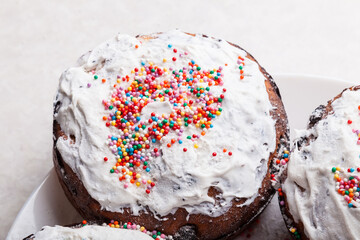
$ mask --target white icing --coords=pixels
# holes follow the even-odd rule
[[[232,46],[226,42],[200,36],[190,36],[177,30],[155,35],[158,38],[140,43],[138,39],[125,35],[120,35],[102,44],[91,52],[83,56],[79,61],[80,66],[68,70],[61,76],[58,96],[61,106],[55,118],[60,124],[63,131],[76,137],[76,144],[70,144],[70,140],[59,139],[56,145],[66,163],[71,167],[84,184],[90,195],[99,202],[104,209],[121,213],[123,207],[130,207],[135,215],[143,208],[137,202],[162,216],[175,212],[178,207],[186,208],[189,213],[202,213],[207,215],[218,216],[227,210],[231,205],[231,200],[236,197],[249,199],[245,204],[250,204],[258,195],[258,191],[267,170],[266,164],[270,154],[275,148],[276,136],[274,121],[269,114],[272,109],[264,82],[265,78],[254,61],[245,58],[245,78],[241,81],[237,60],[238,56],[246,57],[246,52]],[[219,93],[226,87],[226,97],[222,104],[223,112],[213,122],[214,127],[209,130],[206,135],[197,140],[198,149],[193,148],[194,142],[183,139],[183,144],[176,143],[170,148],[165,146],[176,133],[171,131],[160,143],[152,144],[151,149],[155,147],[162,151],[162,155],[150,161],[151,173],[141,172],[143,178],[156,180],[156,184],[150,194],[146,194],[144,188],[131,185],[126,190],[118,179],[119,175],[109,173],[109,169],[114,165],[115,159],[105,141],[109,135],[118,134],[116,129],[106,127],[101,117],[108,113],[102,104],[102,99],[108,99],[117,75],[126,76],[135,67],[141,67],[140,62],[152,62],[156,65],[176,69],[188,66],[188,62],[193,59],[204,69],[223,67],[224,86],[212,86],[212,91]],[[142,114],[148,116],[154,109],[163,113],[169,113],[171,105],[165,103],[152,103],[145,107]],[[214,205],[214,199],[207,195],[210,186],[215,186],[222,191],[224,199],[220,207]],[[178,57],[176,62],[170,61],[175,53],[167,47],[169,43],[181,53],[188,52],[188,56]],[[184,131],[184,137],[200,131],[190,124]],[[224,147],[233,153],[231,157],[221,152]],[[95,81],[90,69],[95,69],[99,79]],[[110,157],[108,163],[103,163],[104,156]],[[215,159],[211,154],[215,150],[218,154]],[[102,78],[108,79],[105,84],[101,83]],[[85,87],[89,83],[93,85],[89,88]],[[163,58],[169,59],[163,64]],[[189,150],[183,153],[183,147]],[[136,50],[134,45],[140,45]]]
[[[349,208],[343,197],[337,192],[332,167],[351,168],[357,168],[359,164],[360,145],[357,144],[357,135],[353,133],[352,129],[360,129],[360,119],[358,107],[360,100],[360,95],[358,91],[352,91],[348,90],[343,93],[342,97],[334,101],[332,105],[334,113],[329,115],[324,119],[320,121],[311,129],[297,132],[297,139],[313,135],[317,138],[307,146],[303,146],[300,150],[295,147],[288,163],[288,176],[283,186],[283,190],[286,194],[290,212],[296,222],[301,221],[304,225],[306,235],[311,239],[358,239],[360,232],[358,225],[360,218],[360,208]],[[352,120],[352,124],[347,124],[348,119]],[[303,191],[298,187],[299,185]]]
[[[135,230],[130,230],[124,229],[114,228],[107,226],[92,225],[88,225],[78,228],[63,227],[57,225],[53,227],[46,226],[40,231],[35,234],[35,240],[46,240],[50,239],[55,240],[108,240],[116,239],[127,240],[131,240],[135,239],[140,240],[152,240],[154,239],[145,233]]]

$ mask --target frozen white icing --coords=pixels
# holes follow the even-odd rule
[[[332,102],[333,112],[324,119],[319,121],[314,127],[308,130],[303,130],[296,133],[295,143],[312,135],[316,138],[309,145],[303,144],[301,149],[294,148],[288,164],[288,176],[283,186],[283,190],[286,194],[290,212],[296,222],[301,221],[304,225],[306,235],[311,239],[358,239],[360,232],[358,225],[360,218],[360,208],[349,208],[347,203],[342,195],[338,193],[336,182],[332,168],[337,167],[348,169],[349,168],[357,168],[359,164],[360,145],[357,142],[358,138],[357,134],[353,132],[353,129],[360,129],[360,119],[358,107],[360,100],[360,95],[358,91],[354,91],[346,90],[342,95],[342,97]],[[349,178],[350,173],[346,172],[340,173],[344,178]],[[348,124],[349,119],[352,123]],[[358,203],[353,201],[354,205]]]
[[[88,225],[78,228],[65,227],[56,225],[52,227],[50,226],[46,226],[40,231],[35,234],[35,240],[46,240],[50,239],[55,240],[65,240],[63,239],[72,240],[110,240],[114,239],[123,240],[135,240],[133,239],[142,240],[152,240],[154,239],[145,233],[135,230],[130,230],[124,229],[114,228],[107,226],[92,225]]]
[[[163,216],[169,213],[174,213],[179,207],[183,207],[190,213],[201,213],[217,217],[230,207],[232,198],[247,198],[246,204],[250,204],[257,196],[267,170],[267,161],[271,152],[275,150],[276,136],[274,121],[270,115],[272,108],[264,83],[265,79],[257,63],[245,57],[247,52],[232,46],[225,41],[202,37],[201,35],[191,36],[176,30],[165,33],[153,35],[154,39],[143,40],[125,35],[119,35],[102,44],[81,58],[78,67],[68,69],[61,77],[57,99],[61,105],[55,117],[65,134],[75,136],[76,143],[72,145],[70,139],[59,138],[56,145],[64,160],[73,170],[81,180],[89,193],[106,210],[121,212],[124,207],[130,207],[135,215],[146,206],[153,212]],[[151,168],[150,172],[141,171],[142,179],[153,179],[157,185],[146,195],[144,186],[137,187],[131,184],[125,189],[117,174],[110,174],[109,169],[116,163],[116,159],[108,146],[108,136],[120,134],[118,130],[112,127],[106,127],[102,117],[108,114],[103,105],[101,100],[109,99],[118,76],[123,77],[130,74],[135,67],[141,68],[141,63],[151,62],[155,65],[178,70],[188,66],[192,59],[203,69],[223,68],[222,73],[223,85],[210,87],[215,95],[227,88],[226,97],[222,103],[222,114],[213,120],[213,127],[196,141],[187,140],[186,136],[201,132],[192,125],[183,129],[183,144],[175,143],[170,149],[166,145],[178,132],[171,131],[159,142],[150,144],[150,151],[157,147],[161,153],[158,157],[150,157],[149,164]],[[154,102],[148,104],[140,114],[141,118],[147,120],[151,112],[168,114],[173,109],[165,97],[164,103]],[[221,207],[214,204],[214,199],[208,196],[208,190],[212,185],[222,192]],[[238,56],[245,58],[244,79],[240,79]],[[232,152],[232,156],[222,153],[223,147]],[[125,87],[129,86],[130,82],[120,82]],[[93,69],[99,79],[94,81]],[[108,163],[103,161],[104,156],[109,158]],[[211,156],[213,151],[218,153],[216,157]],[[177,55],[173,52],[172,48],[177,48]],[[176,61],[171,60],[174,56],[178,57]],[[194,143],[198,144],[198,148],[194,148]],[[104,84],[100,79],[107,79]],[[174,47],[169,49],[168,43]],[[171,74],[165,73],[165,78]],[[188,148],[185,153],[182,148]]]

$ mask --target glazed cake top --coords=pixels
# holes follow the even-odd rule
[[[56,145],[64,160],[78,176],[91,196],[100,203],[103,209],[120,213],[124,207],[129,207],[135,215],[147,205],[152,212],[161,216],[175,212],[180,206],[190,213],[199,213],[218,217],[232,205],[231,200],[235,198],[246,198],[244,205],[250,204],[258,195],[258,191],[266,173],[269,156],[275,150],[276,140],[275,122],[269,113],[273,110],[265,84],[265,78],[256,62],[246,57],[248,53],[223,41],[198,35],[193,36],[176,30],[136,38],[120,34],[97,47],[79,60],[79,65],[64,72],[60,80],[57,102],[61,103],[55,117],[66,135],[75,137],[75,142],[70,138],[58,138]],[[218,203],[207,194],[210,187],[215,187],[221,194]]]

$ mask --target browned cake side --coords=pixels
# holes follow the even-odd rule
[[[246,225],[260,213],[270,201],[275,192],[271,184],[271,172],[273,159],[281,155],[280,149],[284,148],[288,148],[289,136],[289,132],[287,122],[287,118],[278,88],[269,74],[259,65],[260,70],[266,78],[265,83],[271,104],[274,106],[273,110],[271,114],[276,123],[276,148],[269,158],[267,164],[268,170],[266,175],[259,190],[259,195],[250,205],[239,207],[236,206],[246,201],[246,199],[233,199],[233,205],[226,213],[218,217],[210,217],[206,215],[198,214],[193,214],[188,217],[186,209],[180,208],[173,214],[169,214],[161,217],[167,220],[159,220],[152,215],[151,211],[144,212],[140,212],[139,216],[134,216],[130,213],[129,209],[125,208],[123,213],[113,212],[103,210],[98,202],[89,195],[83,184],[72,170],[63,159],[56,147],[56,142],[59,137],[69,138],[61,130],[60,126],[55,120],[53,125],[54,143],[54,163],[57,174],[62,187],[67,197],[72,204],[85,219],[93,220],[108,221],[112,219],[117,219],[121,221],[129,220],[144,226],[148,229],[154,229],[162,232],[167,235],[173,235],[175,239],[230,239],[238,233],[242,231]],[[219,202],[215,198],[217,191],[215,188],[210,188],[207,194]],[[61,103],[61,102],[55,103],[55,113]],[[249,53],[246,58],[256,61]],[[143,40],[149,37],[146,36],[139,36]],[[69,136],[74,141],[76,141],[75,137]],[[240,48],[236,44],[232,46]]]

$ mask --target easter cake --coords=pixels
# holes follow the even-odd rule
[[[296,239],[358,239],[360,235],[358,225],[360,218],[360,199],[359,195],[360,189],[360,170],[359,166],[360,148],[360,98],[359,87],[352,87],[345,90],[325,105],[319,106],[311,116],[306,130],[298,130],[287,171],[287,177],[280,192],[280,203],[285,220],[289,229]]]
[[[109,220],[114,219],[135,221],[149,229],[155,229],[169,235],[180,236],[184,239],[225,239],[239,232],[263,210],[271,199],[275,191],[273,186],[281,180],[282,166],[288,161],[284,155],[289,143],[287,119],[278,88],[271,77],[250,54],[238,46],[225,41],[201,35],[190,34],[177,30],[134,37],[120,34],[97,47],[80,58],[77,67],[70,68],[62,74],[54,107],[54,164],[61,184],[69,200],[85,219]]]
[[[24,240],[46,240],[50,239],[55,240],[71,239],[73,240],[77,239],[82,240],[88,239],[97,240],[110,240],[114,239],[121,240],[170,240],[174,239],[170,236],[167,236],[159,232],[146,230],[144,227],[130,222],[128,222],[121,224],[117,221],[111,221],[109,224],[92,222],[89,223],[85,220],[78,224],[73,224],[70,226],[44,226],[41,230],[36,233],[24,238]]]

